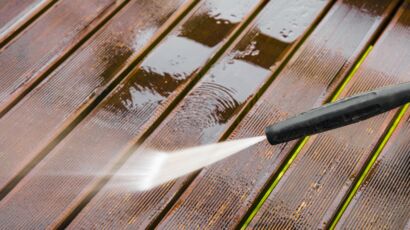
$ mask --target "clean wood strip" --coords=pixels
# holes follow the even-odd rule
[[[285,59],[306,34],[309,28],[332,3],[320,1],[296,1],[280,0],[269,2],[253,23],[244,34],[208,72],[203,78],[174,110],[148,138],[119,171],[119,175],[131,173],[136,156],[147,148],[154,148],[164,150],[173,150],[178,148],[208,143],[216,142],[232,124],[262,86],[268,82],[281,65]],[[75,229],[81,226],[96,227],[123,228],[127,227],[132,228],[151,226],[157,222],[168,208],[184,189],[184,184],[190,181],[186,178],[142,194],[132,190],[132,178],[115,176],[84,209],[69,227]],[[212,214],[198,208],[198,215],[193,218],[188,216],[180,219],[187,228],[213,223],[213,227],[218,228],[217,223],[208,221]],[[208,196],[207,192],[202,194],[211,203],[217,199]],[[223,222],[232,224],[234,220],[221,218],[219,223]],[[126,186],[116,186],[122,184]],[[126,119],[131,121],[135,119]]]
[[[378,143],[392,119],[396,111],[392,111],[359,123],[311,137],[296,159],[260,210],[251,224],[254,228],[269,226],[273,228],[290,228],[294,227],[325,228],[333,217],[350,189],[352,184],[356,180]],[[403,82],[410,81],[410,67],[408,63],[410,56],[410,46],[405,45],[410,40],[409,19],[410,13],[406,4],[400,11],[378,41],[370,54],[342,93],[340,97],[345,97],[384,86]]]
[[[104,181],[103,173],[108,173],[124,154],[124,150],[131,146],[172,102],[179,94],[197,75],[200,69],[207,65],[231,37],[250,14],[254,10],[265,1],[257,0],[231,0],[227,1],[213,0],[205,0],[193,9],[190,14],[147,55],[144,61],[135,68],[104,101],[36,166],[0,203],[0,222],[5,226],[25,227],[35,225],[52,227],[66,224],[92,194]],[[93,39],[99,42],[84,45],[85,49],[72,57],[76,62],[66,62],[68,66],[62,65],[59,70],[64,71],[45,82],[24,101],[31,101],[18,112],[5,114],[10,119],[15,119],[14,127],[18,121],[21,129],[26,130],[25,126],[34,118],[23,117],[30,111],[35,111],[38,120],[44,121],[33,124],[27,132],[31,140],[25,137],[19,138],[25,145],[25,152],[20,149],[21,144],[13,144],[16,149],[9,153],[6,162],[14,162],[11,168],[2,169],[1,176],[10,175],[9,171],[17,173],[16,169],[23,163],[29,163],[43,145],[38,145],[34,149],[33,144],[50,142],[50,136],[64,127],[65,117],[76,116],[76,110],[81,109],[82,103],[88,104],[87,97],[101,91],[104,85],[125,65],[131,60],[130,56],[134,54],[149,40],[158,28],[184,1],[134,1],[113,18],[100,35]],[[5,121],[0,120],[2,126],[11,123]],[[49,128],[39,132],[45,125]],[[28,123],[20,126],[22,120]],[[12,125],[4,136],[12,130]],[[88,63],[83,60],[95,60]],[[134,12],[145,12],[140,15]],[[54,126],[48,127],[51,121]],[[15,141],[10,137],[9,142]],[[192,1],[185,1],[186,5]]]
[[[33,23],[23,32],[0,50],[0,68],[2,74],[0,80],[0,117],[7,110],[36,84],[44,78],[50,70],[54,68],[73,50],[86,38],[88,34],[93,32],[95,28],[115,11],[122,4],[118,4],[116,0],[92,0],[88,1],[76,0],[62,0],[55,4],[41,17]]]
[[[385,147],[378,157],[361,186],[343,215],[341,220],[337,226],[337,229],[408,229],[410,226],[410,173],[409,160],[410,144],[409,140],[410,134],[410,112],[407,112],[404,116]]]
[[[57,0],[19,0],[9,1],[5,0],[0,3],[0,47],[3,46],[10,37],[12,35],[23,28],[27,24],[28,24],[38,16],[45,9]]]

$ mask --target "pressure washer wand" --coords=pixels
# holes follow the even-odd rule
[[[341,127],[361,121],[390,110],[410,102],[410,82],[379,89],[361,94],[344,99],[313,109],[281,122],[269,126],[265,129],[265,133],[270,144],[276,144],[289,141],[310,135]]]
[[[265,131],[267,138],[263,136],[254,137],[232,140],[184,149],[179,150],[172,152],[165,152],[156,150],[141,152],[138,157],[131,173],[132,177],[132,187],[138,190],[144,191],[193,172],[239,152],[266,139],[272,145],[297,139],[305,136],[314,134],[355,123],[387,111],[402,105],[410,101],[410,82],[391,87],[387,87],[348,98],[317,108],[276,124],[267,127]]]

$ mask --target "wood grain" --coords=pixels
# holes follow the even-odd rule
[[[36,166],[0,203],[0,221],[5,226],[58,226],[75,213],[77,209],[103,181],[105,173],[109,173],[128,147],[133,144],[170,104],[207,63],[215,56],[253,10],[264,2],[257,0],[225,1],[221,4],[220,0],[208,0],[201,3],[168,35],[157,45],[141,64],[134,69],[105,100]],[[149,40],[158,28],[184,1],[168,1],[165,5],[164,1],[135,1],[112,19],[99,45],[86,45],[87,51],[74,56],[79,59],[67,68],[62,66],[60,70],[74,69],[75,71],[63,72],[62,77],[53,78],[39,86],[39,93],[26,100],[31,100],[26,109],[40,109],[36,113],[38,117],[53,114],[35,129],[30,129],[30,137],[35,138],[39,128],[50,123],[49,119],[56,121],[49,135],[62,127],[65,121],[60,118],[74,115],[75,110],[87,97],[100,90],[96,85],[100,85],[112,78],[120,68],[128,63],[128,58]],[[83,58],[93,56],[99,57],[96,65],[84,65]],[[18,167],[25,158],[22,152],[19,159],[10,153],[8,162],[15,162]],[[50,138],[44,138],[42,142],[49,142]],[[144,16],[134,12],[145,12]],[[71,85],[73,89],[67,89],[66,85]],[[15,121],[25,120],[21,116]],[[28,150],[33,156],[37,152]],[[203,34],[197,39],[198,31]],[[205,41],[201,40],[205,36],[209,36]],[[187,5],[193,1],[185,1]],[[62,92],[56,91],[57,86]],[[49,208],[43,210],[44,205]],[[75,79],[76,75],[82,76]]]
[[[253,228],[271,227],[276,228],[297,228],[302,226],[309,228],[325,228],[334,215],[341,202],[351,187],[352,183],[365,165],[393,117],[395,110],[365,121],[318,135],[311,138],[299,154],[296,159],[260,210],[251,224]],[[410,40],[409,25],[409,11],[407,5],[401,8],[397,16],[383,34],[366,60],[355,75],[342,92],[341,97],[345,97],[384,86],[410,81],[410,67],[407,63],[410,57],[410,47],[404,45]]]
[[[376,162],[345,212],[336,228],[341,229],[408,229],[410,222],[410,169],[409,165],[410,159],[410,144],[409,140],[410,134],[410,112],[407,112],[393,135],[379,156]]]
[[[176,15],[169,20],[170,16],[178,10],[178,16],[192,1],[176,0],[165,5],[155,2],[137,1],[127,6],[104,27],[55,71],[0,120],[0,147],[1,159],[9,163],[0,168],[0,191],[9,190],[9,186],[23,173],[45,155],[49,146],[55,144],[62,132],[70,126],[82,112],[86,110],[108,86],[114,82],[119,76],[137,57],[141,55],[145,48],[154,38],[159,36],[163,31],[174,20]],[[146,14],[135,15],[135,11],[143,10]]]
[[[196,85],[173,111],[155,130],[125,164],[119,171],[118,175],[109,182],[83,210],[69,227],[73,229],[84,226],[119,228],[138,228],[153,224],[160,218],[164,211],[183,190],[188,178],[181,179],[174,183],[143,193],[132,190],[132,178],[120,176],[129,174],[139,154],[144,152],[146,148],[153,148],[168,151],[184,147],[216,142],[232,124],[238,116],[262,86],[268,82],[290,52],[306,33],[308,29],[312,24],[330,4],[330,2],[316,1],[307,1],[303,4],[299,1],[289,1],[273,1],[267,4],[260,14],[237,42],[207,73]],[[197,219],[189,217],[182,220],[187,228],[198,226],[208,223],[208,213],[198,208],[201,217]],[[182,226],[161,226],[161,228],[176,228]],[[209,222],[215,228],[220,227],[214,222]],[[221,220],[228,223],[230,218]],[[207,197],[211,203],[214,198]],[[304,6],[298,8],[299,4]]]
[[[0,50],[0,68],[2,71],[2,76],[0,79],[0,115],[3,115],[4,111],[8,109],[26,93],[31,89],[31,86],[42,80],[47,72],[56,65],[84,38],[118,7],[115,0],[93,0],[89,1],[73,0],[62,0],[55,4],[41,17],[33,23],[23,32]]]
[[[397,3],[389,3],[385,1],[379,5],[380,8],[372,9],[372,14],[358,12],[357,8],[366,9],[366,4],[361,4],[357,1],[339,1],[331,10],[304,44],[254,107],[233,132],[229,139],[234,139],[262,135],[266,126],[279,121],[320,104],[330,95],[346,73],[351,68],[353,60],[358,57],[358,53],[364,49],[367,41],[381,24],[376,15],[381,15],[385,19],[392,6]],[[266,143],[262,143],[248,149],[231,158],[204,169],[184,193],[159,226],[161,228],[176,228],[186,226],[187,221],[191,227],[197,225],[212,228],[231,228],[238,225],[254,202],[275,170],[277,170],[290,151],[295,146],[295,142],[273,146]]]
[[[364,122],[311,137],[286,171],[279,171],[297,146],[295,141],[275,146],[262,143],[221,162],[144,193],[134,191],[133,167],[140,154],[151,148],[167,151],[225,140],[261,135],[266,126],[321,104],[331,96],[369,45],[384,31],[370,55],[341,93],[341,98],[386,85],[409,81],[410,2],[406,1],[396,13],[400,0],[189,0],[93,0],[80,2],[76,0],[0,0],[0,229],[42,229],[46,228],[93,229],[155,228],[164,229],[236,229],[249,215],[264,194],[268,197],[247,227],[261,229],[327,228],[369,161],[391,123],[395,110]],[[386,229],[410,228],[409,153],[410,111],[408,111],[367,176],[337,225],[337,229],[353,229],[357,228]],[[276,178],[282,178],[271,193],[266,192]],[[395,13],[395,17],[385,30],[385,25]]]
[[[4,44],[9,37],[11,35],[17,31],[34,19],[40,12],[51,4],[55,2],[54,0],[13,0],[15,1],[7,0],[3,0],[0,4],[0,47]]]

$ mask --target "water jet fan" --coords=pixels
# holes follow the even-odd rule
[[[133,177],[133,187],[138,190],[147,190],[200,169],[234,154],[242,150],[265,140],[266,140],[272,145],[278,144],[341,127],[361,121],[403,105],[410,101],[410,82],[379,89],[350,97],[316,108],[275,124],[268,126],[265,130],[265,136],[255,137],[233,140],[190,148],[180,150],[171,152],[163,152],[154,150],[146,151],[139,155],[134,169],[131,174]]]

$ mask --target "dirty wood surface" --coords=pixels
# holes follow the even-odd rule
[[[405,109],[392,111],[360,123],[300,140],[273,146],[266,143],[260,143],[218,163],[146,192],[132,190],[132,178],[129,173],[141,153],[149,149],[168,151],[231,139],[262,135],[266,126],[330,101],[383,86],[410,81],[410,5],[409,1],[367,0],[174,0],[167,1],[129,0],[54,0],[11,0],[0,3],[0,229],[27,228],[111,229],[116,228],[202,229],[265,228],[380,228],[394,229],[410,227],[408,163],[409,113]]]

